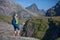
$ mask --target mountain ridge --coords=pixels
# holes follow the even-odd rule
[[[45,11],[40,9],[39,9],[35,3],[34,3],[29,6],[25,8],[30,11],[39,15],[45,15]]]

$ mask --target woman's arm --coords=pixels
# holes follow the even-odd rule
[[[15,16],[16,24],[18,24],[18,17]]]

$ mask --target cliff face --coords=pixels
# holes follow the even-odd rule
[[[60,0],[56,5],[51,8],[47,10],[46,16],[60,16],[60,10],[59,12],[60,8]]]

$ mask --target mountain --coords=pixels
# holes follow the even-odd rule
[[[0,0],[0,40],[38,40],[39,39],[39,40],[54,40],[58,38],[60,38],[60,16],[57,16],[57,17],[52,17],[52,18],[51,17],[41,16],[39,18],[38,15],[39,13],[36,12],[38,10],[39,10],[38,7],[34,4],[37,8],[36,8],[37,10],[34,11],[33,13],[32,11],[29,10],[24,8],[22,6],[16,3],[12,2],[11,0]],[[14,30],[13,30],[13,26],[11,25],[11,19],[10,19],[11,18],[15,10],[17,12],[20,19],[24,20],[23,19],[29,19],[29,20],[26,21],[25,23],[26,23],[25,26],[23,30],[24,30],[24,33],[23,32],[20,32],[23,33],[22,35],[23,37],[20,36],[17,36],[15,37],[13,35]],[[57,6],[57,7],[55,11],[57,10],[58,12],[60,11],[58,10],[60,6]],[[29,18],[32,18],[32,19],[29,19]],[[42,11],[44,11],[43,9]],[[21,21],[19,23],[21,23]],[[36,9],[33,7],[33,8]],[[54,11],[51,11],[54,12]],[[35,38],[38,38],[38,39]],[[7,23],[7,22],[9,22]],[[54,8],[53,8],[54,9]],[[57,8],[58,8],[58,9]],[[57,15],[57,14],[56,14]],[[20,25],[21,26],[21,25]],[[60,39],[59,40],[60,40]]]
[[[51,8],[47,10],[46,16],[60,16],[60,0],[56,5]]]
[[[28,9],[30,11],[39,15],[40,14],[41,15],[45,15],[45,11],[43,10],[38,9],[37,5],[34,3],[33,4],[25,8]]]
[[[36,14],[34,14],[26,9],[25,9],[19,4],[12,2],[14,1],[8,0],[0,0],[0,14],[4,16],[8,16],[8,17],[12,18],[13,13],[14,11],[17,12],[20,19],[25,19],[23,18],[28,19],[34,16],[39,16]]]
[[[36,11],[36,12],[40,10],[38,9],[36,4],[35,3],[30,6],[25,9],[27,9],[32,11]]]

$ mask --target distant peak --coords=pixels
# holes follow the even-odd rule
[[[34,2],[32,5],[37,6]]]
[[[31,10],[39,11],[39,10],[36,4],[34,2],[33,4],[25,8]]]
[[[38,8],[36,4],[34,3],[30,6]]]

